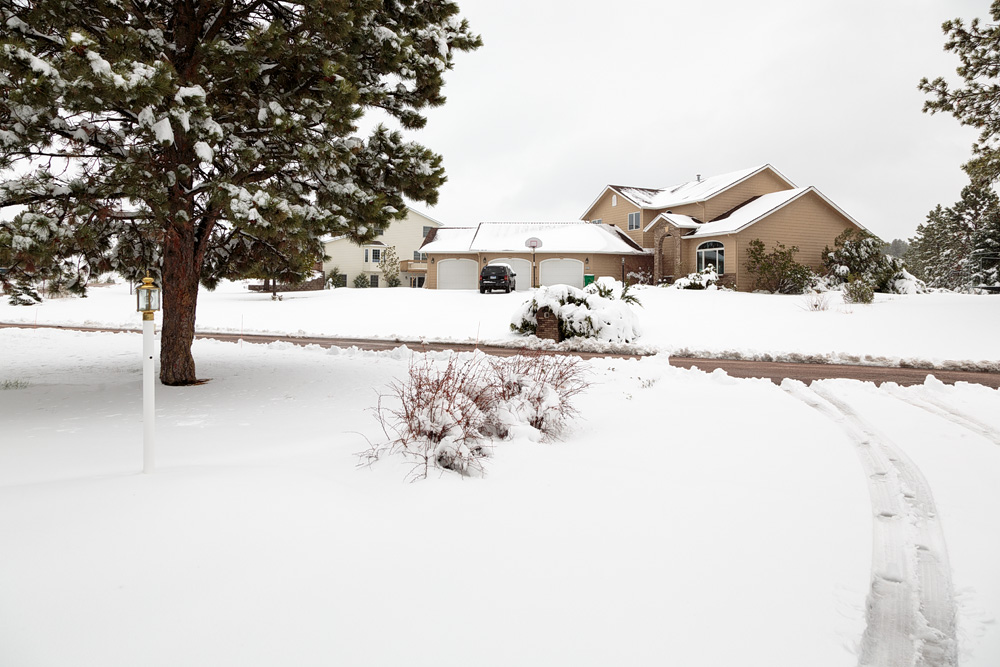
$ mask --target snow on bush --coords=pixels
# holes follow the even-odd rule
[[[388,391],[381,393],[374,412],[388,440],[372,446],[363,456],[370,464],[388,454],[398,454],[414,462],[412,476],[424,479],[432,467],[454,471],[464,475],[483,474],[482,460],[490,455],[493,440],[522,435],[534,440],[556,437],[576,412],[569,401],[585,388],[584,369],[579,358],[548,356],[522,356],[495,358],[479,354],[451,354],[443,366],[428,355],[411,362],[407,379],[390,384]]]
[[[707,289],[718,289],[717,284],[719,277],[713,266],[710,265],[700,272],[692,273],[685,277],[677,280],[670,286],[671,288],[682,289],[700,290]]]
[[[928,291],[925,283],[911,274],[905,269],[900,269],[899,273],[894,277],[892,284],[892,292],[899,294],[922,294]]]
[[[554,285],[537,289],[532,299],[522,304],[512,317],[510,329],[521,334],[535,334],[537,327],[537,313],[540,308],[548,307],[557,317],[562,338],[567,339],[576,337],[591,338],[610,343],[621,342],[628,343],[634,341],[640,334],[638,322],[629,304],[641,305],[629,289],[613,279],[603,277],[583,289],[565,285]]]
[[[852,279],[843,286],[843,299],[845,303],[852,304],[871,304],[874,300],[874,288],[864,279]]]

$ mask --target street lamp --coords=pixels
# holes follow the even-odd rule
[[[137,311],[143,314],[143,473],[152,473],[154,466],[154,437],[155,417],[154,394],[154,332],[155,328],[154,313],[160,309],[160,289],[154,285],[154,281],[147,273],[137,291]]]

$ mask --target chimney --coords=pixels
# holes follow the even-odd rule
[[[696,177],[697,182],[699,182],[700,183],[702,179],[700,174],[697,174]]]

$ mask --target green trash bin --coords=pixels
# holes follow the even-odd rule
[[[584,287],[585,287],[593,283],[596,277],[592,274],[585,274],[584,277]]]

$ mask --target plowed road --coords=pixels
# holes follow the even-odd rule
[[[849,365],[716,359],[670,356],[669,363],[674,366],[687,368],[696,367],[707,372],[719,368],[734,377],[751,378],[766,378],[778,384],[786,378],[799,380],[808,383],[813,380],[834,378],[853,379],[877,383],[894,382],[900,385],[922,384],[929,373],[945,383],[965,382],[981,384],[1000,389],[1000,373],[990,372]],[[478,349],[490,355],[505,356],[535,352],[526,349],[474,344],[346,338],[220,333],[203,332],[196,334],[196,338],[263,344],[280,341],[300,345],[317,345],[323,347],[355,347],[366,350],[391,350],[403,345],[417,351],[469,351]],[[0,328],[41,328],[93,332],[137,332],[139,330],[72,326],[14,324],[0,323]],[[537,351],[547,354],[568,354],[585,358],[604,357],[637,358],[643,355],[595,352],[553,351]]]

